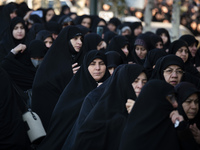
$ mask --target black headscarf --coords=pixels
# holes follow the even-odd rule
[[[38,32],[35,39],[38,40],[44,41],[46,38],[51,37],[53,41],[52,34],[50,31],[44,30],[42,30]]]
[[[148,77],[151,77],[151,74],[153,70],[153,66],[157,63],[156,62],[159,58],[164,56],[167,55],[165,51],[163,50],[158,49],[154,49],[150,51],[147,53],[147,55],[145,59],[144,66],[143,64],[144,68],[148,71],[147,72]]]
[[[163,47],[164,50],[168,49],[171,43],[171,41],[169,33],[165,28],[159,28],[156,30],[156,34],[160,36],[164,33],[168,38],[167,44],[166,42],[164,45],[164,49]]]
[[[106,59],[105,55],[101,52],[96,50],[92,50],[85,55],[82,66],[81,67],[64,90],[59,99],[53,112],[49,126],[46,139],[42,142],[39,148],[40,149],[56,149],[54,150],[60,149],[63,145],[78,116],[82,103],[85,97],[89,92],[97,87],[97,83],[90,74],[88,70],[88,67],[93,60],[97,58],[98,58],[104,61],[106,66]],[[104,81],[108,76],[108,71],[107,70],[104,76],[103,79]],[[52,141],[55,144],[51,145]]]
[[[152,73],[151,79],[158,79],[165,80],[163,74],[164,74],[164,70],[169,66],[171,65],[175,65],[179,66],[184,72],[184,64],[183,60],[179,57],[175,55],[174,55],[170,54],[172,55],[167,55],[158,59],[156,63],[155,67]]]
[[[114,51],[118,52],[121,56],[123,60],[124,65],[125,64],[128,63],[129,55],[130,57],[130,51],[128,56],[125,55],[121,48],[122,48],[126,45],[128,45],[129,48],[129,43],[127,38],[124,36],[118,35],[120,36],[116,36],[113,38],[112,39],[109,45],[108,46],[107,51]]]
[[[6,36],[9,31],[10,22],[11,22],[10,14],[16,11],[17,9],[16,4],[14,3],[10,3],[6,5],[5,5],[2,10],[0,14],[0,23],[1,21],[0,28],[0,40],[1,40]]]
[[[147,42],[147,35],[145,34],[141,34],[138,36],[137,37],[134,43],[134,47],[132,51],[131,50],[133,57],[133,61],[137,64],[143,65],[145,60],[146,59],[140,59],[136,53],[135,49],[137,45],[143,46],[147,51],[148,53],[149,49],[149,46]]]
[[[79,54],[78,52],[72,60],[72,54],[70,50],[70,39],[81,33],[81,32],[77,27],[71,26],[67,26],[69,27],[64,28],[59,35],[56,40],[46,54],[42,63],[38,69],[34,80],[33,89],[32,93],[33,91],[32,99],[33,109],[40,117],[42,121],[45,128],[46,129],[48,125],[50,118],[52,112],[57,102],[60,95],[73,76],[72,67],[72,63],[73,65],[76,61],[79,65],[82,63],[83,54],[82,56],[82,50],[80,50]]]
[[[198,94],[198,99],[200,95],[200,92],[196,87],[194,84],[187,82],[182,82],[180,83],[179,84],[175,86],[176,93],[178,105],[178,109],[179,113],[183,116],[185,121],[189,121],[189,124],[192,124],[198,121],[199,123],[199,117],[200,113],[198,113],[194,119],[189,120],[182,106],[182,104],[186,101],[188,97],[195,93]],[[198,127],[200,126],[198,123]]]
[[[28,49],[30,57],[33,58],[43,58],[45,55],[47,51],[47,49],[43,41],[38,40],[35,40],[31,41],[31,42]]]
[[[174,126],[169,116],[173,108],[170,102],[166,98],[167,95],[174,92],[174,87],[169,84],[163,81],[159,80],[152,80],[147,83],[143,88],[131,112],[125,127],[120,143],[120,150],[133,150],[131,149],[137,150],[142,149],[142,150],[146,149],[159,150],[159,149],[166,150],[178,150],[180,149],[179,145],[178,140]]]
[[[26,150],[30,148],[26,147],[30,144],[26,131],[26,128],[21,115],[22,115],[19,109],[18,102],[19,102],[23,101],[15,94],[17,94],[13,87],[13,86],[8,74],[0,66],[0,83],[1,81],[0,90],[0,98],[1,96],[0,103],[0,149],[5,150],[9,150],[13,149],[18,150]]]
[[[14,38],[12,33],[14,29],[14,28],[18,23],[22,23],[22,24],[25,30],[25,24],[23,19],[19,17],[16,17],[11,20],[10,25],[9,31],[1,42],[0,47],[0,61],[2,61],[5,56],[14,48],[19,44],[24,44],[28,45],[28,40],[26,40],[26,29],[25,32],[25,37],[22,39],[18,40]],[[24,53],[19,53],[16,57],[19,61],[24,60],[24,55],[25,57],[26,52]],[[25,61],[24,63],[26,63]]]
[[[151,50],[156,48],[156,44],[159,42],[161,42],[163,45],[163,41],[162,38],[158,35],[154,34],[150,36],[151,46],[150,45],[149,50]]]
[[[190,61],[192,57],[188,47],[188,44],[183,40],[176,40],[172,42],[169,48],[169,54],[176,54],[176,53],[180,48],[184,46],[185,47],[187,48],[188,52],[188,58],[186,62],[184,62],[185,70],[191,74],[197,77],[200,77],[200,74],[196,68],[192,65],[191,61]]]
[[[86,53],[92,50],[97,49],[98,44],[102,41],[104,40],[97,34],[95,33],[91,33],[86,35],[85,34],[84,41],[84,53]]]
[[[109,45],[112,38],[118,35],[116,33],[111,31],[107,31],[106,33],[105,31],[104,38],[104,39],[107,44],[108,45]]]
[[[107,67],[110,68],[114,67],[115,68],[123,63],[122,59],[119,53],[115,51],[108,51],[110,52],[106,52],[107,63]]]
[[[80,150],[78,149],[86,150],[90,149],[101,150],[114,149],[112,150],[118,149],[119,143],[121,138],[121,134],[123,130],[128,114],[127,110],[125,105],[128,99],[136,100],[136,96],[132,84],[135,80],[144,70],[142,66],[134,64],[130,64],[128,65],[124,65],[116,69],[112,76],[105,82],[106,86],[101,85],[105,87],[102,94],[98,99],[98,101],[82,123],[80,127],[77,132],[77,134],[75,137],[74,144],[72,147],[73,150]],[[69,143],[65,143],[63,149],[67,148]],[[80,112],[80,116],[81,114],[83,112]],[[78,118],[81,119],[83,118]]]

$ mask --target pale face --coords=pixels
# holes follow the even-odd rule
[[[70,40],[70,41],[76,52],[79,52],[82,46],[82,36],[77,36],[73,38]]]
[[[182,106],[184,110],[186,115],[187,115],[188,119],[193,119],[197,114],[199,110],[199,103],[198,96],[195,92],[195,94],[193,94],[187,98],[187,99],[182,105]]]
[[[142,26],[140,26],[134,30],[134,35],[137,36],[141,34],[142,32]]]
[[[110,75],[112,75],[115,69],[113,66],[112,68],[108,68]]]
[[[195,57],[197,50],[197,48],[196,43],[194,43],[188,47],[190,52],[193,58],[194,57]]]
[[[132,86],[135,92],[137,97],[138,97],[139,93],[140,94],[142,87],[146,84],[147,80],[147,78],[146,74],[142,72],[135,80],[132,84]]]
[[[115,32],[116,26],[111,23],[110,22],[107,26],[109,30]]]
[[[89,72],[96,82],[100,81],[103,77],[106,71],[106,66],[102,59],[96,58],[98,59],[94,59],[90,64],[88,67],[88,70]]]
[[[81,25],[86,26],[84,27],[90,28],[91,24],[91,19],[89,18],[84,18],[81,23]]]
[[[179,48],[175,55],[179,57],[185,62],[188,60],[189,54],[187,47],[183,46],[184,47]]]
[[[20,40],[24,38],[25,36],[25,31],[24,27],[22,23],[17,23],[19,24],[16,24],[12,32],[13,37],[18,40]]]
[[[11,14],[10,12],[10,19],[12,19],[16,17],[17,16],[16,12],[12,12]]]
[[[106,25],[104,21],[100,21],[98,24],[98,26],[105,26]]]
[[[168,40],[168,38],[166,34],[164,33],[162,33],[161,36],[162,39],[164,44],[166,44]]]
[[[144,59],[146,57],[147,51],[144,47],[145,46],[136,45],[135,51],[137,55],[140,59]]]
[[[173,86],[176,86],[179,82],[180,84],[181,79],[183,75],[183,71],[179,66],[175,65],[171,65],[169,66],[165,69],[163,74],[165,81]]]
[[[51,37],[47,37],[44,41],[45,44],[47,48],[50,48],[52,46],[53,42],[52,38]]]
[[[105,48],[106,50],[107,43],[106,45],[105,41],[101,41],[97,46],[97,50],[102,50],[100,49]]]
[[[128,45],[126,45],[122,48],[121,49],[126,56],[128,56],[129,52],[128,47]]]
[[[50,21],[51,19],[55,14],[53,10],[49,10],[46,15],[46,22]]]

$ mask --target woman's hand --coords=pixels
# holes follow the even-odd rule
[[[19,53],[19,52],[23,53],[26,48],[26,45],[24,44],[20,44],[18,45],[10,51],[15,55]]]
[[[170,115],[171,120],[174,125],[176,121],[177,120],[180,122],[184,120],[183,116],[180,115],[177,110],[175,110],[171,112]]]
[[[128,99],[126,103],[126,107],[129,114],[130,114],[131,111],[135,103],[135,101],[131,99]]]
[[[200,131],[196,125],[196,123],[194,123],[194,124],[189,126],[190,129],[194,137],[194,138],[199,145],[200,143]]]
[[[77,66],[78,64],[79,63],[76,63],[72,64],[72,69],[74,76],[78,70],[80,67],[81,66]]]

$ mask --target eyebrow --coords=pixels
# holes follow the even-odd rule
[[[169,69],[173,69],[175,68],[168,67],[164,70]],[[178,67],[180,68],[176,68],[176,70],[181,69],[182,71],[182,68]]]

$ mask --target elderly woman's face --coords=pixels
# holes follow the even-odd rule
[[[169,66],[163,71],[163,75],[166,82],[174,86],[175,86],[179,83],[180,83],[182,77],[184,72],[183,71],[179,66],[175,65],[171,65]]]

